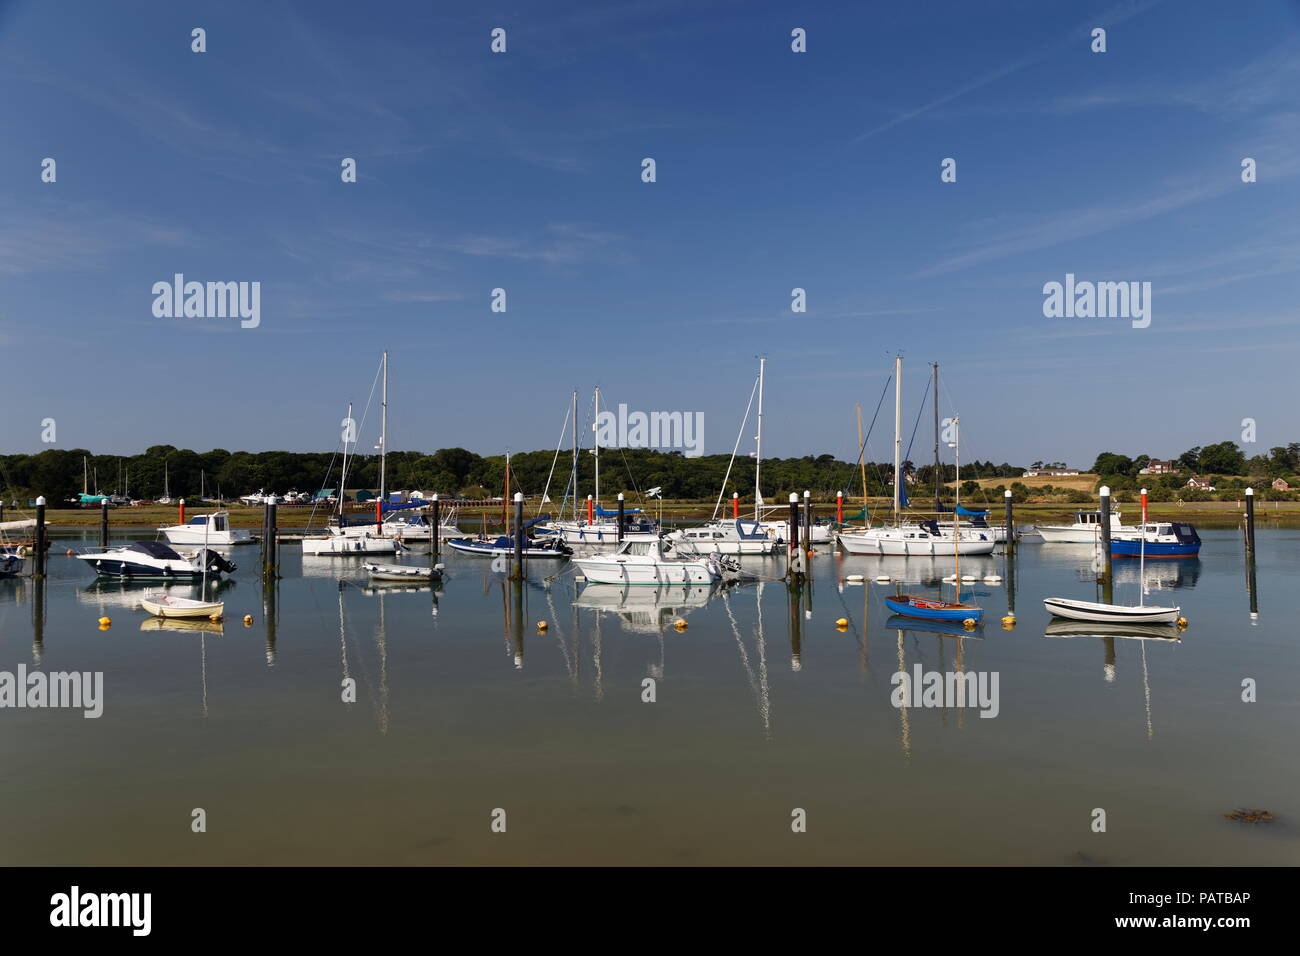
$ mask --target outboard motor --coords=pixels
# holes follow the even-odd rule
[[[197,566],[218,574],[228,574],[236,571],[236,566],[217,552],[210,549],[205,548],[199,550],[195,558]]]

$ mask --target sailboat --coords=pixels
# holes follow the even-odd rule
[[[1140,564],[1139,603],[1137,607],[1057,598],[1044,598],[1044,605],[1053,616],[1080,621],[1138,624],[1175,623],[1181,618],[1180,607],[1145,607],[1144,600],[1146,590],[1145,573],[1145,552],[1146,538],[1145,534],[1140,537],[1139,554]],[[1141,492],[1142,528],[1147,526],[1147,489],[1143,488]]]
[[[589,546],[614,545],[619,543],[618,512],[604,509],[600,503],[600,453],[599,428],[593,422],[594,493],[587,501],[587,516],[585,520],[577,517],[577,508],[573,519],[547,521],[536,528],[538,535],[555,535],[568,544],[579,543]],[[659,530],[654,521],[642,515],[640,509],[625,509],[622,540],[652,541],[658,538]],[[577,501],[578,460],[577,455],[577,408],[575,391],[573,400],[574,436],[572,478],[575,506]],[[598,385],[594,393],[595,422],[599,422],[601,393]]]
[[[689,543],[704,554],[715,553],[733,555],[765,555],[775,553],[780,546],[777,537],[771,534],[760,520],[763,503],[760,484],[764,373],[766,359],[761,357],[757,382],[758,408],[755,459],[755,507],[753,520],[742,519],[735,513],[731,519],[717,519],[716,514],[721,502],[721,493],[715,506],[714,519],[705,525],[676,531],[667,536],[672,539]],[[723,493],[730,473],[730,462],[723,480]]]
[[[349,528],[346,524],[344,509],[348,456],[346,435],[343,444],[343,453],[336,520],[323,534],[306,536],[302,540],[303,556],[361,555],[366,554],[397,554],[403,546],[397,538],[376,533],[373,525],[360,525]],[[387,386],[388,354],[385,350],[382,357],[383,389],[383,417],[380,442],[381,458],[381,500],[386,491],[384,486],[387,442]],[[352,416],[352,404],[348,404],[348,421]],[[355,454],[356,439],[354,435],[353,448]]]
[[[173,504],[173,500],[170,495],[169,486],[169,481],[168,464],[165,459],[164,466],[164,494],[156,500],[156,504],[167,505]]]
[[[903,524],[901,511],[909,505],[902,468],[902,356],[895,356],[895,397],[894,480],[893,510],[894,526],[841,531],[836,537],[840,546],[847,554],[907,555],[912,556],[941,556],[953,551],[968,556],[992,554],[996,545],[993,534],[978,534],[969,529],[961,529],[955,522],[951,532],[940,529],[936,520],[926,521],[918,525]]]
[[[934,621],[960,621],[963,625],[971,627],[980,622],[984,612],[981,607],[961,602],[960,585],[960,558],[962,541],[957,526],[960,503],[959,418],[953,417],[952,424],[955,439],[953,445],[956,470],[956,497],[953,515],[953,529],[952,546],[954,558],[954,572],[953,579],[957,600],[952,602],[902,595],[884,598],[885,603],[895,614]]]

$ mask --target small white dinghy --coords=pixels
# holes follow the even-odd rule
[[[1080,621],[1139,624],[1144,623],[1175,623],[1180,616],[1180,607],[1127,606],[1057,598],[1044,598],[1044,606],[1053,616]]]
[[[140,603],[145,610],[157,617],[170,618],[188,618],[217,619],[224,616],[224,602],[213,602],[197,600],[168,595],[155,598],[142,598]]]
[[[437,580],[441,578],[444,565],[440,564],[430,567],[395,565],[365,564],[364,568],[369,574],[371,580],[377,582],[404,582]]]

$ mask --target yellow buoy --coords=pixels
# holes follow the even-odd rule
[[[66,554],[68,556],[72,556],[74,553],[72,549],[67,549]]]
[[[223,619],[221,614],[215,613],[209,616],[209,620],[214,623],[219,622]]]
[[[536,627],[538,631],[545,631],[548,629],[549,625],[547,621],[542,620],[536,623]]]
[[[968,618],[962,621],[963,627],[967,630],[973,630],[976,625],[976,620],[972,618]]]
[[[675,621],[673,626],[678,630],[685,630],[687,627],[687,622],[683,619],[680,618]]]
[[[1187,618],[1181,616],[1175,622],[1176,626],[1180,629],[1185,629],[1189,626],[1189,622]]]
[[[844,618],[840,618],[835,622],[837,627],[842,628],[846,628],[849,624],[848,620]]]
[[[108,616],[104,616],[98,619],[98,623],[100,627],[105,629],[111,626],[111,620]]]
[[[1009,614],[1001,618],[1001,625],[1003,629],[1010,630],[1016,626],[1016,619],[1013,614]]]
[[[243,619],[243,622],[246,627],[252,626],[254,622],[253,616],[250,614],[246,614]]]

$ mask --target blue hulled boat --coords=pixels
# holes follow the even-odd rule
[[[1135,533],[1111,536],[1111,553],[1113,557],[1141,557],[1144,550],[1146,558],[1181,558],[1197,556],[1201,546],[1201,539],[1192,524],[1179,522],[1155,522],[1145,524]]]
[[[982,608],[958,602],[948,602],[926,599],[913,596],[887,596],[882,599],[893,613],[907,617],[936,621],[947,621],[961,623],[967,620],[980,622],[984,612]]]

